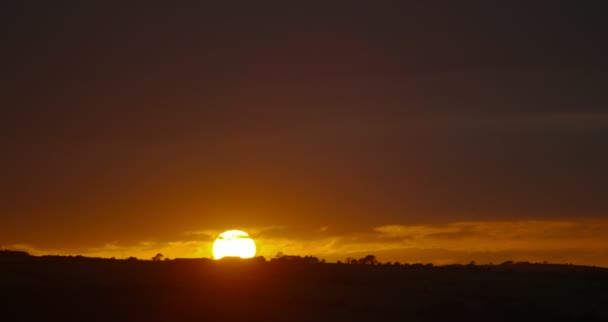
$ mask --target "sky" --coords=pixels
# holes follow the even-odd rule
[[[0,170],[0,248],[25,249],[33,253],[148,258],[161,251],[167,257],[210,257],[212,240],[224,229],[245,229],[258,243],[258,253],[270,258],[276,254],[313,255],[333,260],[374,252],[381,261],[452,263],[528,260],[608,266],[608,65],[607,24],[599,1],[560,3],[551,2],[427,1],[350,1],[188,1],[177,4],[155,1],[128,4],[103,1],[35,1],[0,4],[2,86],[0,98]]]

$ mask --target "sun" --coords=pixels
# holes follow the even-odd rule
[[[251,258],[255,256],[256,252],[256,246],[254,240],[245,232],[237,230],[230,230],[222,233],[217,237],[213,244],[213,255],[215,259],[220,259],[224,257],[230,257]]]

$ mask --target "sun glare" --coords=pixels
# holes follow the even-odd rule
[[[215,259],[220,259],[226,257],[230,257],[251,258],[255,256],[256,252],[256,245],[252,238],[245,232],[237,230],[231,230],[222,233],[217,237],[213,245],[213,255]]]

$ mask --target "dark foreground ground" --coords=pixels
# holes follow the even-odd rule
[[[524,264],[498,266],[418,267],[266,262],[259,260],[214,262],[209,260],[131,261],[79,258],[12,256],[1,255],[0,260],[0,321],[8,321],[238,321],[511,321],[608,321],[608,269],[559,265]]]

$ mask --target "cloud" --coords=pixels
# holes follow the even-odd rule
[[[412,225],[384,225],[362,232],[331,235],[331,227],[311,228],[307,237],[295,237],[290,234],[290,228],[282,226],[252,227],[244,228],[256,241],[259,255],[271,258],[280,253],[298,255],[312,255],[332,261],[343,260],[347,257],[355,257],[373,253],[382,261],[419,262],[431,262],[436,264],[467,263],[472,260],[482,263],[492,262],[497,263],[508,260],[525,261],[543,261],[608,266],[608,220],[546,221],[536,220],[494,222],[484,221],[458,222],[446,224]],[[208,230],[197,230],[184,233],[184,239],[167,242],[143,241],[133,244],[123,244],[112,242],[95,248],[66,250],[46,250],[27,245],[13,245],[4,247],[25,250],[36,255],[49,254],[72,255],[82,254],[87,256],[120,258],[132,256],[147,259],[160,252],[169,258],[210,257],[213,240],[222,231]]]
[[[583,264],[608,266],[608,260],[602,261],[608,254],[608,220],[549,221],[532,220],[488,222],[483,221],[461,222],[433,225],[387,225],[376,227],[370,232],[324,237],[307,244],[297,240],[285,240],[267,239],[264,243],[274,244],[276,248],[285,248],[294,254],[312,254],[334,260],[340,260],[347,256],[356,256],[374,252],[381,260],[409,262],[421,261],[441,264],[452,263],[465,263],[471,260],[482,262],[497,262],[509,260],[567,262]]]
[[[474,251],[493,251],[517,248],[557,249],[567,247],[601,248],[608,246],[608,220],[556,221],[545,221],[523,220],[521,221],[482,222],[462,222],[440,225],[417,225],[413,226],[399,225],[380,226],[374,229],[379,233],[379,237],[407,238],[407,242],[403,241],[404,246],[421,247],[440,247],[444,248]]]

